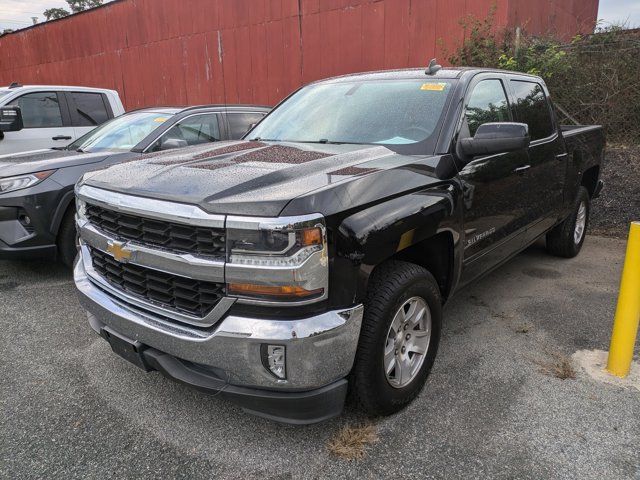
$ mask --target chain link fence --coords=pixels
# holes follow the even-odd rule
[[[608,143],[615,145],[640,145],[640,29],[626,31],[622,29],[593,34],[584,40],[561,46],[559,50],[565,52],[562,59],[569,64],[559,72],[548,79],[547,83],[554,100],[558,107],[558,114],[563,122],[581,124],[601,124],[606,129]]]

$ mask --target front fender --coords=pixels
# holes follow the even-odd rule
[[[333,284],[343,284],[347,281],[356,286],[354,291],[350,292],[352,301],[358,302],[363,300],[370,274],[376,266],[407,248],[445,231],[452,233],[455,245],[459,245],[461,218],[461,210],[458,205],[459,189],[455,184],[449,184],[418,191],[388,200],[355,213],[342,220],[336,233],[337,238],[333,272],[338,276]]]

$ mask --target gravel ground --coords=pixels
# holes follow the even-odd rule
[[[593,204],[590,220],[590,230],[596,234],[624,238],[628,235],[629,223],[634,220],[640,220],[640,145],[627,147],[607,147],[604,168],[601,178],[605,181],[605,187],[600,198],[596,199]]]
[[[180,478],[525,478],[640,479],[640,392],[598,383],[581,372],[576,379],[562,380],[542,374],[539,364],[582,349],[607,348],[624,248],[622,240],[588,237],[582,255],[570,261],[548,257],[538,244],[458,295],[445,309],[445,323],[439,356],[425,390],[411,406],[399,414],[375,422],[380,441],[370,446],[365,459],[351,462],[333,457],[325,445],[344,423],[359,420],[353,412],[323,424],[306,427],[285,426],[249,416],[231,404],[168,381],[156,373],[146,374],[112,354],[107,344],[90,331],[76,298],[69,272],[52,264],[0,262],[1,381],[0,394],[0,478],[129,478],[138,476]]]

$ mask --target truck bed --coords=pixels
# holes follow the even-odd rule
[[[594,193],[600,176],[605,145],[605,137],[604,128],[599,125],[562,125],[561,129],[565,142],[565,147],[570,159],[567,168],[566,187],[567,199],[574,198],[579,183],[585,180],[590,193]]]

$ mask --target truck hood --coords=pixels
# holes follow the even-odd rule
[[[63,150],[55,150],[51,149],[36,151],[19,153],[0,157],[0,177],[7,177],[26,174],[40,171],[49,170],[94,163],[99,162],[119,152],[109,151],[105,151],[93,153],[87,153]]]
[[[127,194],[199,205],[203,210],[213,213],[264,216],[278,216],[292,199],[307,195],[315,191],[333,189],[340,184],[380,172],[403,168],[416,163],[417,157],[398,155],[384,146],[314,144],[278,142],[236,141],[224,142],[146,156],[143,160],[124,163],[85,175],[81,183]],[[435,181],[434,168],[427,167],[424,171]],[[320,207],[311,205],[315,212],[324,213]]]

